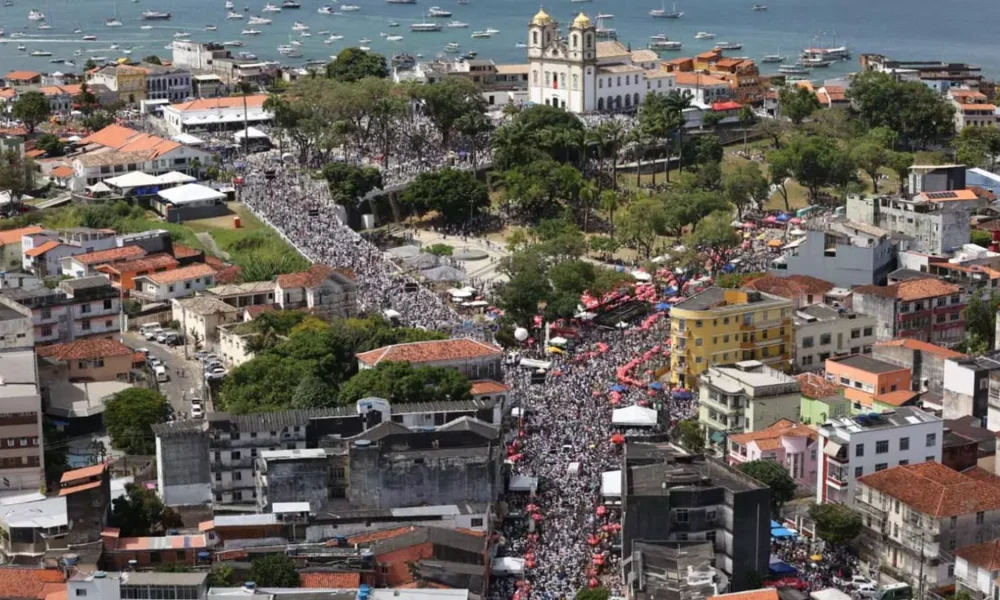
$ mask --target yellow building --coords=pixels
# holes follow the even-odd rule
[[[789,368],[793,350],[792,323],[793,307],[791,301],[781,297],[756,291],[744,291],[713,287],[675,305],[671,312],[671,381],[678,386],[690,388],[698,386],[698,376],[710,366],[749,360],[757,360],[776,369],[785,370]]]
[[[137,104],[141,101],[146,99],[147,82],[146,84],[147,75],[146,71],[142,68],[129,65],[119,65],[116,70],[119,99],[122,102],[130,104]]]

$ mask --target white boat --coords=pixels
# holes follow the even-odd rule
[[[167,20],[171,19],[171,14],[167,12],[163,12],[148,10],[142,13],[140,17],[143,20]]]
[[[428,16],[434,18],[450,18],[453,13],[449,11],[442,9],[439,7],[435,6],[430,8],[428,12]]]
[[[122,26],[122,22],[116,18],[110,18],[112,19],[107,19],[105,23],[106,27],[116,28]]]
[[[405,37],[401,35],[387,35],[386,40],[390,42],[395,42],[402,41]]]
[[[469,24],[464,22],[458,21],[452,21],[447,24],[447,27],[452,28],[468,28]]]
[[[52,56],[53,53],[49,51],[41,50],[37,50],[30,53],[30,56],[35,57],[47,57]]]
[[[605,13],[599,13],[596,18],[599,19],[613,19],[614,15],[613,14]]]
[[[109,49],[114,50],[118,50],[120,47],[120,45],[116,43],[112,43],[109,47]]]
[[[439,22],[427,21],[426,21],[415,23],[409,25],[410,30],[414,32],[437,32],[442,31],[443,27]]]
[[[338,35],[334,34],[329,36],[325,41],[324,39],[324,43],[329,44],[330,44],[335,41],[339,41],[344,39],[344,35]]]
[[[527,44],[522,42],[519,42],[515,44],[515,48],[524,49],[522,48],[527,48]]]
[[[228,9],[233,9],[235,6],[232,0],[226,0],[225,3],[225,8]]]
[[[26,51],[27,49],[27,47],[23,44],[21,44],[17,46],[17,50],[20,51]]]
[[[798,65],[783,65],[778,68],[778,72],[782,74],[795,75],[805,75],[810,73],[809,69],[803,67]]]
[[[96,35],[88,34],[90,35],[84,35],[82,38],[83,41],[95,41],[98,39]]]
[[[392,4],[416,4],[416,0],[386,0],[387,3]]]
[[[816,47],[804,49],[801,54],[802,57],[811,57],[820,58],[824,60],[844,60],[850,58],[850,52],[846,46],[838,46],[829,48],[825,47]]]
[[[74,34],[78,34],[82,33],[83,30],[80,28],[76,28],[71,32]]]
[[[358,5],[346,4],[342,4],[339,9],[343,12],[354,12],[358,11],[362,8]]]
[[[359,39],[359,41],[360,44],[367,44],[371,43],[372,40],[368,38],[363,38]]]
[[[191,34],[186,32],[177,32],[173,34],[174,39],[175,38],[186,38],[190,37]]]
[[[649,15],[655,18],[662,18],[677,19],[682,17],[684,13],[676,10],[676,4],[674,4],[671,10],[667,11],[663,5],[660,9],[654,9],[649,11]]]
[[[651,35],[649,39],[653,41],[662,40],[666,40],[668,39],[666,35],[662,34],[653,34],[655,35]]]
[[[384,38],[388,36],[388,34],[387,33],[383,31],[384,32],[380,32],[379,35],[382,38]]]
[[[254,36],[259,35],[262,33],[260,30],[251,28],[249,29],[245,29],[240,33],[243,35],[247,35]]]
[[[250,19],[248,21],[248,25],[267,25],[272,24],[273,20],[269,18],[260,17],[251,15]]]
[[[122,51],[124,55],[131,55],[133,51],[130,47],[129,49],[125,49]]]
[[[366,52],[371,51],[371,47],[366,45],[360,45],[359,48],[359,50]]]
[[[668,40],[658,40],[650,43],[650,48],[655,50],[672,51],[677,51],[682,49],[683,45],[681,42]]]
[[[387,26],[391,28],[396,28],[400,26],[401,25],[397,22],[393,21],[389,21]]]
[[[320,14],[328,15],[332,15],[334,12],[333,8],[330,6],[322,6],[316,10]]]
[[[485,31],[475,31],[471,34],[471,38],[476,39],[490,38],[492,34],[490,34]]]
[[[209,24],[205,26],[205,30],[208,31],[215,31],[217,30],[217,26]]]
[[[40,30],[51,30],[52,28],[53,27],[49,24],[44,22],[38,26],[37,29]]]
[[[77,49],[79,50],[74,51],[74,56],[82,56],[83,52],[83,50]],[[27,49],[20,46],[17,48],[20,50],[25,49]]]
[[[270,3],[268,3],[262,10],[262,12],[281,12],[281,8],[280,7]]]
[[[444,52],[449,53],[456,53],[460,52],[460,48],[459,44],[453,42],[447,44],[444,49]]]
[[[321,30],[317,32],[319,36],[320,35],[329,35],[331,31],[327,30]]]
[[[824,59],[820,57],[806,57],[804,58],[800,58],[798,62],[801,66],[812,68],[824,68],[829,67],[832,63],[832,61]]]
[[[298,40],[291,40],[290,43],[291,46],[297,46],[295,47],[302,46],[302,42]]]
[[[777,54],[773,54],[765,55],[761,60],[762,63],[783,63],[786,59],[786,57],[780,53],[780,47]]]
[[[281,7],[284,9],[297,9],[301,8],[301,4],[295,0],[283,0]]]
[[[297,21],[293,24],[292,29],[294,31],[307,31],[311,28],[309,26]]]
[[[245,17],[242,13],[234,11],[229,11],[227,14],[227,20],[241,20]]]
[[[242,51],[237,53],[237,57],[242,59],[249,60],[257,60],[257,55],[250,52]]]
[[[45,15],[40,11],[33,9],[29,11],[28,18],[29,21],[40,21],[45,20]]]
[[[714,33],[701,31],[694,36],[695,39],[714,39],[715,35]]]
[[[735,42],[723,42],[716,44],[715,49],[720,50],[738,50],[742,49],[742,44]]]
[[[240,47],[245,46],[245,42],[238,40],[232,40],[228,41],[225,41],[221,44],[225,47]]]
[[[102,56],[90,56],[89,59],[95,62],[99,62],[106,61],[108,57]]]
[[[490,27],[488,27],[485,31],[487,32],[486,33],[490,35],[494,35],[500,33],[500,30]]]
[[[285,56],[289,58],[300,58],[303,56],[301,52],[297,49],[293,49],[283,54]]]
[[[310,32],[306,31],[302,31],[301,33],[300,31],[300,37],[312,37],[312,35]]]
[[[752,11],[759,12],[768,10],[768,6],[761,4],[754,4],[752,7]]]

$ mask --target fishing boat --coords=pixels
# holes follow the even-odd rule
[[[599,13],[596,18],[599,19],[613,19],[614,15],[613,14],[605,13]]]
[[[116,18],[110,18],[112,19],[107,19],[105,23],[106,27],[116,28],[122,26],[122,22]]]
[[[456,53],[460,52],[460,44],[452,42],[446,45],[443,52],[450,53]]]
[[[327,15],[332,15],[334,11],[332,7],[327,5],[328,6],[322,6],[317,9],[317,13]]]
[[[281,8],[271,3],[268,3],[262,10],[262,12],[280,12]]]
[[[244,29],[241,33],[242,35],[246,35],[253,36],[259,35],[262,33],[260,30],[251,28],[249,29]]]
[[[780,53],[780,47],[778,53],[765,55],[761,60],[762,63],[772,63],[770,64],[783,63],[786,59],[786,57]]]
[[[10,35],[11,40],[12,39],[17,39],[25,37],[25,34],[21,32],[15,32]]]
[[[464,22],[458,21],[452,21],[447,24],[447,27],[452,28],[468,28],[469,24]]]
[[[248,21],[248,25],[268,25],[272,24],[273,20],[269,18],[260,17],[251,15],[250,19]]]
[[[229,11],[227,14],[227,20],[241,20],[245,17],[242,13],[234,11]]]
[[[341,12],[353,12],[360,11],[361,7],[359,5],[347,4],[342,4],[340,7]]]
[[[495,35],[500,33],[500,30],[490,27],[486,27],[488,28],[484,31],[489,35]]]
[[[683,45],[681,42],[668,40],[658,40],[650,43],[650,48],[654,50],[667,51],[678,51],[682,49]]]
[[[649,39],[653,41],[657,41],[662,40],[664,41],[668,39],[666,35],[662,34],[653,34],[655,35],[651,35]]]
[[[97,38],[98,39],[96,35],[88,34],[89,35],[84,35],[82,38],[83,41],[97,41]]]
[[[30,56],[35,57],[49,57],[53,55],[53,53],[49,51],[43,50],[37,50],[30,53]]]
[[[309,26],[297,21],[293,24],[292,29],[294,31],[307,31],[311,28]]]
[[[47,22],[43,22],[36,28],[39,30],[45,31],[47,30],[51,30],[53,27],[49,24]]]
[[[817,57],[805,57],[799,59],[798,63],[804,67],[815,68],[824,68],[829,67],[832,63],[832,61]]]
[[[667,11],[663,5],[660,9],[654,9],[649,11],[649,15],[655,18],[660,18],[677,19],[682,17],[684,13],[676,10],[676,4],[674,4],[671,10]]]
[[[490,38],[492,35],[485,31],[475,31],[471,34],[471,38],[476,39]]]
[[[778,68],[778,72],[782,74],[791,75],[805,75],[810,73],[810,70],[800,65],[783,65]]]
[[[740,43],[732,42],[720,42],[722,43],[716,44],[715,49],[720,50],[739,50],[744,46]]]
[[[174,39],[175,38],[186,38],[190,37],[191,34],[186,32],[177,32],[173,34]]]
[[[35,9],[29,10],[28,19],[30,21],[40,21],[45,20],[46,16],[42,12]]]
[[[715,34],[710,32],[698,31],[694,37],[694,38],[699,40],[706,39],[714,39]]]
[[[402,41],[405,37],[401,35],[388,35],[385,39],[390,42],[395,42]]]
[[[216,31],[218,26],[209,24],[205,26],[205,30],[208,31]]]
[[[752,11],[759,12],[767,11],[768,7],[766,5],[760,4],[754,4],[752,7]]]
[[[439,22],[430,21],[424,20],[425,21],[410,24],[409,28],[413,32],[440,32],[443,28]]]
[[[449,11],[442,9],[439,7],[435,6],[430,8],[428,12],[428,16],[434,18],[450,18],[453,13]]]
[[[143,20],[167,20],[171,19],[171,14],[168,12],[158,12],[160,11],[147,10],[142,13],[140,17]]]
[[[242,59],[249,60],[257,60],[257,55],[251,52],[242,51],[237,53],[237,57]]]
[[[393,21],[389,21],[387,25],[388,27],[393,28],[397,28],[401,25],[397,22]]]
[[[283,0],[281,7],[284,9],[301,9],[301,4],[295,0]]]
[[[225,8],[228,9],[233,9],[235,5],[234,4],[232,0],[226,0],[225,3]]]

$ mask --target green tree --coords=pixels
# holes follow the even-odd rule
[[[126,495],[113,499],[110,520],[113,526],[120,528],[122,537],[129,537],[159,535],[164,535],[168,530],[181,527],[183,523],[181,518],[173,509],[164,506],[155,491],[148,489],[142,484],[130,483],[125,486]]]
[[[365,51],[355,47],[350,47],[339,52],[334,60],[326,65],[326,74],[328,78],[343,82],[356,82],[369,77],[384,79],[389,76],[389,71],[385,57],[379,54]]]
[[[952,142],[952,147],[956,150],[956,162],[973,167],[979,167],[987,169],[992,169],[1000,152],[1000,129],[993,127],[965,127]]]
[[[696,224],[694,230],[687,240],[687,245],[705,248],[721,249],[736,246],[740,241],[740,237],[732,225],[732,216],[731,211],[721,210],[708,215]]]
[[[98,131],[115,123],[115,120],[113,115],[105,111],[96,111],[84,117],[82,123],[85,128],[90,131]]]
[[[700,453],[704,450],[705,442],[705,435],[703,429],[696,419],[689,419],[678,422],[678,428],[681,436],[680,443],[689,451],[696,454]]]
[[[576,204],[584,184],[582,174],[572,165],[559,163],[546,156],[527,165],[518,165],[500,174],[499,181],[504,202],[532,221],[559,214],[562,202]]]
[[[219,587],[229,587],[234,586],[237,582],[235,575],[232,568],[228,566],[223,565],[212,568],[209,572],[205,582],[206,588]]]
[[[860,534],[862,527],[862,520],[859,514],[850,508],[842,504],[832,503],[812,504],[809,510],[809,516],[815,523],[818,537],[831,544],[838,545],[847,544]]]
[[[437,256],[452,256],[454,251],[454,247],[450,245],[441,243],[438,243],[424,248],[424,252]]]
[[[334,162],[326,165],[321,173],[328,183],[329,189],[336,202],[352,207],[371,192],[376,189],[382,189],[383,185],[381,171],[374,167],[361,166],[340,162]],[[374,202],[370,200],[371,212],[375,214]]]
[[[575,595],[575,600],[608,600],[610,597],[610,592],[609,588],[599,587],[598,588],[588,589],[582,589]]]
[[[908,148],[922,148],[950,137],[954,131],[953,108],[942,96],[919,81],[898,81],[892,74],[870,71],[861,73],[853,79],[847,94],[856,110],[860,121],[867,128],[885,127],[897,133],[901,144]]]
[[[796,487],[795,482],[784,468],[772,460],[754,460],[739,465],[738,469],[771,489],[771,495],[772,511],[774,515],[780,514],[781,507],[794,498]]]
[[[638,117],[639,130],[656,145],[666,141],[674,128],[667,105],[665,96],[658,93],[653,92],[646,95],[639,108]],[[652,184],[656,186],[656,168],[652,172]],[[669,159],[665,171],[669,183]],[[669,155],[669,148],[667,154]]]
[[[909,168],[914,164],[914,155],[907,152],[903,152],[891,151],[888,156],[888,167],[896,174],[899,181],[899,193],[902,194],[908,185]]]
[[[783,87],[779,90],[779,100],[780,114],[790,119],[794,125],[798,125],[822,107],[821,106],[814,92],[804,86],[792,85]]]
[[[780,149],[782,140],[787,131],[787,124],[783,120],[775,118],[766,118],[761,121],[756,130],[765,138],[770,138],[773,149]]]
[[[22,122],[29,134],[33,133],[37,125],[45,121],[48,117],[50,113],[50,106],[48,101],[42,93],[37,91],[28,91],[19,95],[11,109],[11,114],[17,119]]]
[[[155,65],[162,65],[162,61],[158,56],[154,55],[148,55],[142,59],[143,64],[144,63]]]
[[[965,313],[966,329],[966,335],[963,341],[966,352],[976,355],[982,354],[995,347],[996,335],[996,312],[1000,304],[1000,292],[993,291],[985,301],[979,293],[969,293],[968,305]]]
[[[716,285],[723,288],[736,289],[743,287],[746,283],[759,278],[766,274],[762,272],[753,272],[749,273],[728,273],[720,275],[716,280]]]
[[[414,88],[413,94],[423,103],[424,112],[435,126],[442,138],[443,147],[448,147],[452,131],[456,123],[470,115],[484,116],[486,105],[480,87],[469,79],[462,77],[447,77],[437,83],[420,85]]]
[[[787,167],[798,182],[809,190],[810,200],[817,201],[821,187],[845,185],[855,177],[855,167],[848,154],[840,148],[836,140],[826,137],[797,135],[792,137],[788,144],[780,150],[770,153],[768,161],[772,166],[776,163],[783,167]]]
[[[299,576],[294,561],[289,557],[283,554],[268,554],[258,558],[254,558],[251,563],[250,578],[258,587],[293,588],[300,586]]]
[[[850,157],[856,166],[865,172],[872,179],[873,193],[878,194],[878,183],[879,173],[881,169],[889,164],[890,155],[890,151],[874,140],[865,140],[855,146],[850,153]]]
[[[505,171],[517,167],[522,167],[547,158],[557,162],[578,164],[582,155],[581,147],[584,136],[584,127],[582,121],[572,114],[552,106],[542,105],[533,105],[517,113],[512,120],[497,129],[492,141],[494,153],[493,167],[499,171]]]
[[[750,105],[746,104],[741,107],[738,116],[740,125],[743,132],[744,142],[744,151],[746,154],[748,147],[748,138],[747,134],[750,127],[754,125],[757,121],[757,117]]]
[[[113,446],[124,451],[128,454],[141,455],[155,455],[155,445],[151,425],[166,422],[171,409],[167,399],[155,390],[140,388],[131,388],[114,394],[105,404],[104,423],[112,441]]]
[[[970,233],[970,242],[983,247],[988,247],[992,242],[992,235],[988,231],[976,230],[972,230]]]
[[[738,216],[742,218],[749,208],[762,208],[767,199],[770,192],[769,182],[762,173],[759,164],[753,161],[748,161],[737,165],[729,171],[723,174],[722,180],[723,192],[727,200],[736,207]]]
[[[19,207],[23,196],[35,188],[35,172],[33,160],[22,156],[16,151],[7,151],[0,155],[0,191],[10,199],[10,203],[6,208],[13,211]]]
[[[621,245],[619,241],[609,236],[593,236],[588,241],[589,247],[591,251],[597,253],[604,260],[610,260],[613,255],[620,249]]]
[[[644,258],[648,260],[653,252],[658,237],[666,234],[667,224],[667,216],[662,201],[656,198],[647,197],[639,199],[630,204],[621,217],[617,228],[618,238],[622,244],[635,250]]]
[[[64,144],[61,141],[57,135],[50,133],[45,133],[38,138],[35,145],[36,149],[44,151],[48,157],[55,157],[62,156],[65,152]]]
[[[414,366],[409,363],[395,362],[381,362],[374,368],[360,371],[344,384],[340,392],[339,400],[342,405],[348,405],[367,397],[376,397],[388,400],[392,403],[406,403],[429,402],[438,400],[461,401],[470,399],[471,386],[467,379],[455,369],[436,367]]]
[[[717,128],[725,118],[724,114],[720,112],[712,110],[703,112],[702,121],[702,125],[710,130],[715,131]]]
[[[444,221],[451,223],[463,223],[472,218],[490,205],[488,190],[485,184],[477,179],[474,172],[450,168],[445,168],[435,171],[423,172],[406,188],[402,195],[402,202],[419,212],[430,210],[436,210]]]
[[[493,130],[492,121],[484,114],[485,106],[477,106],[475,100],[468,104],[467,108],[454,122],[454,129],[469,142],[470,156],[474,173],[478,168],[478,154],[479,150],[485,142],[484,136]]]
[[[668,114],[673,115],[668,118],[677,136],[677,154],[679,169],[682,171],[684,167],[684,136],[686,125],[686,117],[684,112],[692,107],[692,97],[688,91],[682,92],[675,90],[667,94],[665,101]]]

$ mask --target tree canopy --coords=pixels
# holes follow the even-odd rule
[[[544,105],[533,105],[519,112],[512,121],[504,125],[497,130],[493,140],[494,156],[494,167],[501,172],[517,166],[530,165],[546,157],[558,162],[577,164],[581,157],[581,145],[584,135],[584,124],[573,114],[555,107]]]
[[[782,115],[788,117],[793,123],[797,125],[801,123],[815,112],[819,110],[821,106],[814,92],[804,86],[794,85],[782,87],[779,92],[779,96],[780,110]]]
[[[385,57],[379,54],[363,50],[356,47],[349,47],[339,52],[334,60],[327,64],[326,73],[328,78],[343,82],[355,82],[368,77],[384,79],[389,76],[389,71]]]
[[[20,94],[11,109],[11,114],[23,123],[29,134],[33,133],[37,125],[43,122],[48,118],[51,109],[47,98],[40,91],[28,91]]]
[[[485,184],[477,179],[476,175],[470,171],[450,168],[421,173],[406,189],[402,195],[402,201],[420,213],[430,210],[436,210],[447,223],[463,223],[475,216],[490,205],[488,190]]]
[[[461,401],[470,399],[471,386],[467,379],[455,369],[438,367],[414,366],[408,363],[396,362],[382,362],[372,369],[366,369],[357,373],[343,385],[339,395],[339,404],[348,405],[366,397],[376,397],[388,400],[392,403],[407,403],[430,402],[438,400]]]
[[[110,520],[114,527],[120,528],[121,537],[130,537],[160,535],[164,535],[168,530],[181,527],[183,523],[179,514],[169,507],[165,507],[155,491],[148,489],[143,485],[135,483],[127,483],[125,487],[126,495],[113,500]]]
[[[780,510],[783,505],[794,498],[796,484],[783,467],[771,460],[755,460],[738,465],[739,470],[770,488],[771,494],[772,511],[775,515],[780,514]]]
[[[811,504],[809,511],[809,515],[816,525],[818,537],[831,544],[840,545],[848,543],[860,534],[862,527],[862,520],[859,514],[845,505],[834,503]]]
[[[113,446],[124,451],[128,454],[143,455],[155,455],[155,445],[151,425],[166,422],[171,409],[167,399],[155,390],[140,388],[131,388],[114,394],[105,404],[104,423],[112,441]]]
[[[294,588],[299,587],[300,583],[299,575],[293,560],[285,554],[269,554],[252,559],[249,578],[259,587]]]
[[[775,171],[783,175],[790,174],[802,185],[808,189],[810,198],[815,202],[818,198],[822,187],[842,187],[856,178],[855,166],[850,156],[834,139],[822,136],[808,136],[799,134],[793,136],[782,149],[773,151],[768,154],[768,162]]]
[[[954,131],[953,108],[940,94],[918,81],[899,81],[893,76],[887,73],[868,71],[859,74],[853,78],[847,94],[856,108],[860,120],[867,129],[885,127],[898,134],[900,143],[909,149],[922,148],[948,138]]]

